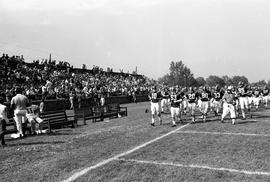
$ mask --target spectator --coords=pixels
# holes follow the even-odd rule
[[[2,97],[0,97],[0,136],[1,144],[2,146],[6,146],[4,136],[6,128],[6,123],[8,122],[7,113],[7,109],[5,105],[3,105],[4,101],[4,98]]]

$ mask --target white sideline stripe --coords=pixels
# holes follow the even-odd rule
[[[200,165],[195,165],[191,164],[191,165],[178,164],[170,162],[171,163],[165,162],[147,161],[143,160],[125,159],[118,159],[116,160],[122,161],[133,162],[145,164],[149,164],[162,165],[171,166],[187,168],[194,168],[205,169],[219,171],[226,171],[236,173],[243,173],[249,175],[259,175],[270,176],[270,172],[256,171],[239,170],[235,169],[225,168],[217,168],[208,166]]]
[[[246,133],[238,133],[222,132],[208,132],[196,131],[192,131],[186,130],[188,131],[179,131],[176,133],[180,133],[195,134],[205,134],[220,135],[229,135],[244,136],[254,136],[269,137],[270,135],[268,134],[262,134]]]
[[[106,164],[113,161],[118,159],[119,158],[127,155],[144,147],[159,140],[172,134],[175,133],[185,127],[189,125],[189,123],[187,124],[182,126],[165,134],[158,137],[154,139],[140,145],[132,149],[114,156],[110,158],[98,163],[94,165],[81,170],[71,175],[68,179],[62,181],[65,182],[71,182],[75,180],[85,174],[90,171]]]

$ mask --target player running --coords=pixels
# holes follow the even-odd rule
[[[190,87],[188,93],[187,91],[186,97],[188,104],[188,109],[191,114],[192,120],[191,122],[192,124],[195,123],[195,114],[196,104],[198,97],[198,96],[197,92],[195,92],[193,87]]]
[[[202,115],[203,122],[206,122],[206,117],[208,112],[209,106],[209,102],[211,98],[211,94],[209,90],[208,92],[208,89],[204,86],[202,89],[201,94],[200,92],[199,97],[201,101],[200,107],[200,111]]]
[[[255,106],[256,112],[258,110],[260,99],[261,94],[262,94],[258,87],[257,86],[253,92],[253,102]]]
[[[214,89],[213,93],[212,91],[212,97],[211,101],[213,105],[213,109],[215,116],[219,116],[218,115],[222,107],[222,98],[224,94],[222,90],[221,90],[219,86],[216,86]]]
[[[172,90],[170,96],[171,110],[172,126],[173,127],[177,126],[176,125],[176,118],[180,118],[181,121],[181,114],[182,106],[183,96],[185,96],[181,93],[183,92],[179,93],[176,88],[172,88]]]
[[[156,86],[153,86],[148,96],[151,104],[151,115],[152,113],[151,124],[153,126],[155,126],[155,115],[157,115],[161,126],[162,124],[161,115],[160,111],[159,102],[162,97],[161,98],[161,93],[158,91]]]
[[[161,113],[165,113],[164,112],[165,107],[168,108],[168,104],[170,97],[169,91],[167,87],[164,87],[162,91],[161,92],[162,99],[161,102]]]

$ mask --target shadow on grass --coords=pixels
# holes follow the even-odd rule
[[[57,136],[70,135],[75,135],[80,134],[82,133],[77,133],[69,132],[71,133],[67,132],[52,132],[45,135],[53,136]]]
[[[43,142],[41,141],[39,142],[29,142],[25,143],[27,142],[21,142],[23,143],[19,142],[15,144],[7,144],[7,147],[18,146],[24,146],[37,145],[52,144],[50,145],[58,144],[62,144],[66,142],[60,141],[47,142]]]
[[[270,118],[270,116],[263,115],[253,114],[252,117],[252,118],[256,119],[255,118],[257,119],[264,118]]]
[[[241,124],[254,123],[258,122],[259,121],[251,120],[238,120],[237,119],[236,124]]]

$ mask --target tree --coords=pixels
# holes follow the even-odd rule
[[[222,76],[223,81],[224,79],[225,85],[230,86],[228,85],[233,85],[233,81],[232,80],[229,76],[225,75],[227,76]]]
[[[170,75],[168,74],[167,74],[162,77],[158,79],[158,81],[159,83],[171,86],[173,86],[173,84],[171,82],[172,79]]]
[[[268,84],[266,82],[265,80],[261,80],[257,82],[250,84],[254,87],[263,87]]]
[[[249,84],[248,79],[244,76],[233,76],[232,79],[233,85],[236,85],[234,86],[238,85],[238,84],[240,81],[244,83],[245,84]]]
[[[204,86],[206,83],[205,79],[203,77],[199,77],[197,78],[196,79],[196,86]]]
[[[225,86],[225,83],[223,79],[219,77],[214,75],[210,75],[206,80],[206,84],[209,86],[214,86],[218,85],[222,87]]]
[[[170,63],[169,74],[164,75],[163,77],[159,79],[159,82],[164,83],[171,86],[174,85],[188,86],[192,84],[194,84],[194,80],[195,80],[191,71],[186,65],[184,65],[182,61],[176,62],[173,61]]]

